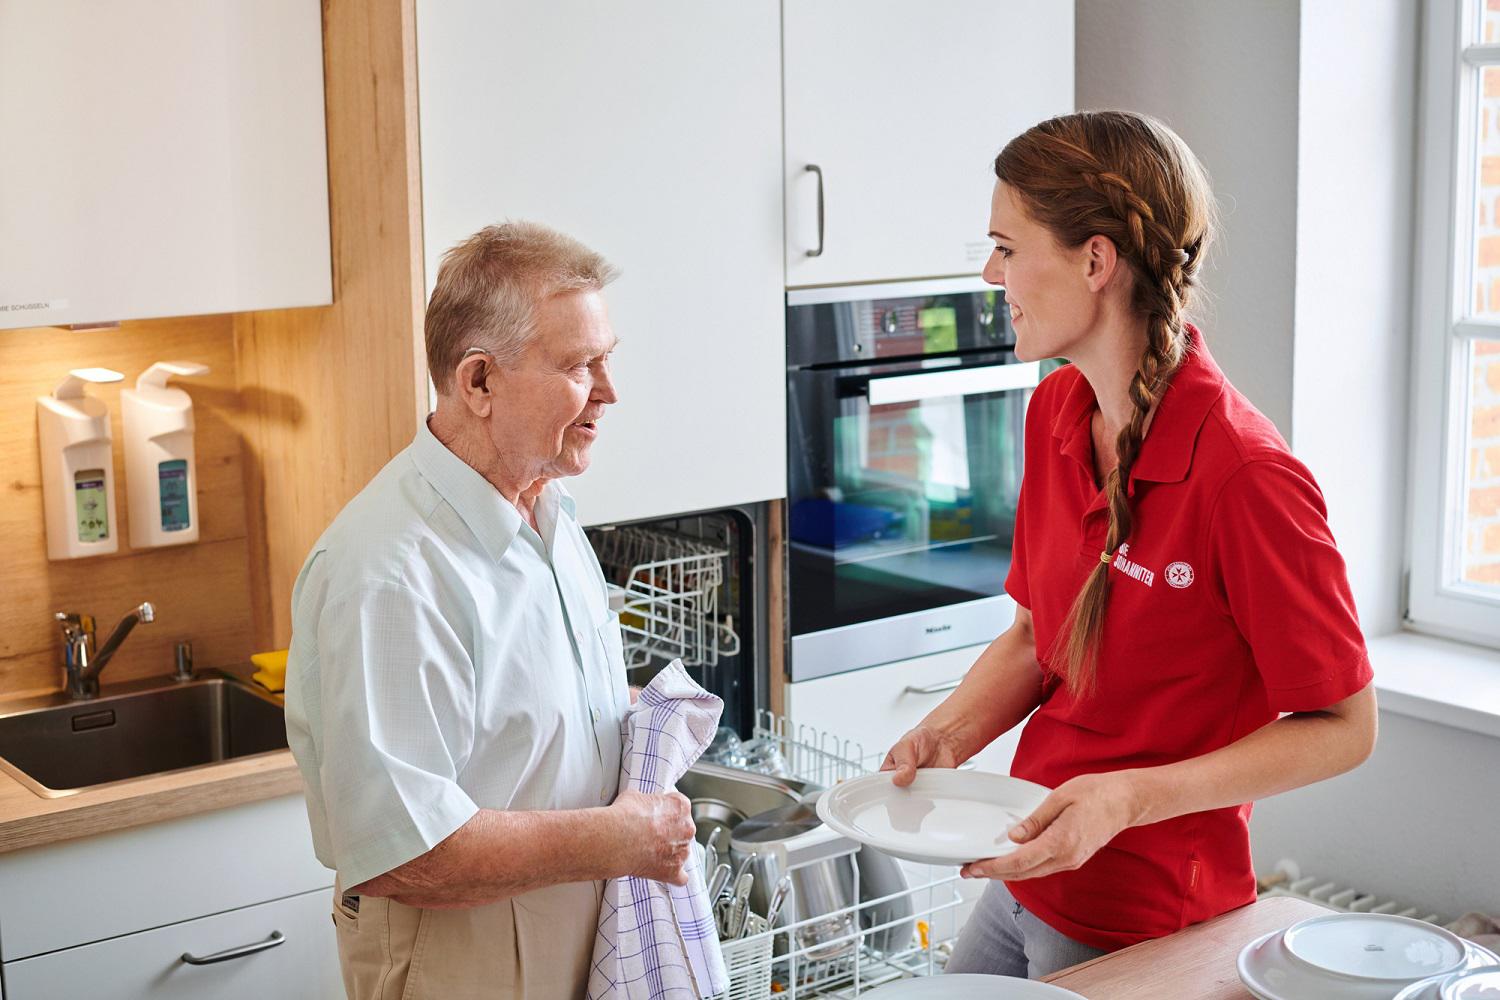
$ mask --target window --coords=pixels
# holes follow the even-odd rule
[[[1434,0],[1426,5],[1417,226],[1415,242],[1414,369],[1409,616],[1413,628],[1500,646],[1500,0]]]

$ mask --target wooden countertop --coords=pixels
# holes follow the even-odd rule
[[[127,780],[57,798],[42,798],[6,772],[0,771],[0,854],[290,794],[300,794],[304,787],[290,749],[181,771]],[[249,667],[225,668],[224,672],[249,678]]]
[[[1272,896],[1163,938],[1147,941],[1057,973],[1043,980],[1073,991],[1091,1000],[1159,1000],[1164,997],[1185,1000],[1243,1000],[1251,995],[1240,981],[1236,965],[1239,952],[1253,939],[1306,918],[1334,912],[1322,906],[1297,898]]]
[[[42,798],[8,775],[0,773],[0,853],[63,841],[303,791],[303,783],[289,749],[259,756],[229,761],[189,771],[146,777],[59,798]]]

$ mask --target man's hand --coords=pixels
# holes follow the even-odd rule
[[[949,737],[933,727],[918,725],[902,737],[891,749],[880,766],[880,771],[894,771],[893,782],[897,787],[907,787],[914,781],[917,769],[925,767],[954,768],[961,762],[956,748]]]
[[[1066,782],[1053,791],[1033,813],[1009,831],[1010,839],[1024,845],[1004,856],[970,863],[960,870],[962,877],[994,878],[1015,881],[1077,869],[1119,833],[1138,822],[1144,809],[1131,771],[1081,775]]]
[[[687,867],[696,830],[691,814],[690,800],[674,790],[663,794],[649,794],[627,790],[621,792],[609,808],[616,816],[616,849],[627,861],[626,874],[681,886],[688,882]]]

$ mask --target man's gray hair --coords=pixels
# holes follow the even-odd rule
[[[488,226],[444,253],[425,316],[425,339],[429,372],[439,393],[451,392],[454,373],[468,347],[480,347],[490,352],[500,366],[512,365],[520,358],[537,327],[537,306],[554,295],[579,291],[598,291],[616,276],[616,270],[599,254],[570,237],[541,224],[522,221]]]

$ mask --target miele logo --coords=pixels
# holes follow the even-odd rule
[[[952,627],[951,623],[941,625],[924,627],[924,632],[930,635],[950,631]]]

